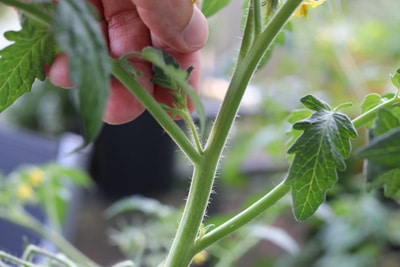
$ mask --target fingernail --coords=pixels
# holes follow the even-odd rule
[[[196,5],[194,5],[194,9],[192,17],[189,23],[183,33],[183,39],[186,45],[188,50],[193,51],[198,50],[203,47],[207,40],[208,36],[208,24],[206,19]]]

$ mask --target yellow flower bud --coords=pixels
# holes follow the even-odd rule
[[[208,253],[204,250],[202,250],[202,251],[196,254],[193,259],[193,263],[197,265],[201,265],[201,264],[205,263],[208,258]]]
[[[33,168],[28,174],[28,179],[31,185],[33,186],[37,186],[43,182],[44,178],[44,173],[41,169],[37,168]]]
[[[17,188],[17,195],[20,199],[25,200],[29,200],[33,198],[33,192],[32,188],[28,185],[24,183],[22,184],[20,184]]]

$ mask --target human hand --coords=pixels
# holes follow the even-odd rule
[[[95,0],[89,0],[97,9],[101,17],[101,26],[109,48],[111,56],[116,58],[133,51],[140,51],[147,46],[152,46],[164,50],[173,56],[183,69],[194,66],[189,78],[189,82],[194,89],[198,91],[200,75],[200,56],[199,51],[206,42],[208,35],[208,29],[207,22],[197,5],[190,0]],[[145,110],[143,106],[121,83],[112,78],[110,96],[107,103],[103,120],[110,124],[120,124],[133,120]],[[152,94],[157,101],[170,105],[173,100],[168,91],[150,82],[152,71],[151,64],[135,58],[132,62],[143,75],[139,79],[142,86]],[[67,88],[72,86],[68,73],[67,56],[63,54],[57,56],[49,71],[49,78],[55,85]]]

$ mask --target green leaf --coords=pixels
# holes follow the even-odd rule
[[[203,0],[201,10],[202,8],[202,13],[207,17],[209,17],[213,15],[223,8],[229,4],[230,0]]]
[[[68,180],[72,182],[75,185],[82,187],[89,187],[92,183],[92,181],[90,177],[85,171],[75,168],[66,168],[59,164],[47,164],[44,169],[45,171],[49,171],[53,174]]]
[[[152,68],[154,72],[153,78],[152,76],[151,80],[152,82],[166,88],[174,88],[178,87],[174,79],[173,78],[166,75],[162,68],[154,64]],[[172,56],[167,53],[163,51],[161,51],[165,65],[169,65],[175,67],[173,68],[179,69],[179,65]]]
[[[8,32],[4,34],[6,38],[14,43],[0,51],[0,113],[26,92],[30,92],[32,84],[36,78],[41,80],[45,80],[45,64],[51,64],[55,48],[55,43],[48,29],[40,24],[30,19],[25,19],[22,28],[19,32]]]
[[[400,167],[400,128],[396,128],[392,130],[375,138],[365,147],[358,152],[358,154],[361,158],[365,158],[375,164],[392,167]]]
[[[400,200],[400,169],[396,168],[386,172],[379,176],[378,181],[378,182],[384,189],[384,195],[387,197],[393,198],[397,200]]]
[[[299,121],[302,120],[303,120],[312,115],[312,111],[311,111],[308,109],[298,109],[300,110],[295,110],[293,111],[288,119],[288,122],[292,124],[294,124]],[[302,131],[301,130],[297,130],[292,127],[292,128],[287,134],[290,139],[289,140],[286,145],[289,147],[293,145],[294,143],[302,133]]]
[[[379,110],[377,114],[377,118],[373,129],[373,135],[376,137],[381,135],[400,126],[400,122],[399,118],[395,116],[392,112],[386,109],[381,109],[383,110]]]
[[[188,76],[192,68],[190,68],[187,70],[180,69],[179,66],[173,57],[160,50],[156,49],[152,47],[147,47],[142,50],[141,57],[142,57],[152,63],[154,67],[153,68],[156,72],[152,80],[162,86],[168,85],[166,88],[183,90],[192,101],[200,121],[200,130],[202,134],[205,127],[205,112],[204,107],[201,101],[199,94],[192,89],[189,85],[187,81]]]
[[[382,98],[379,94],[373,93],[368,95],[364,98],[364,99],[361,105],[361,112],[364,113],[370,110],[378,105],[382,102]]]
[[[400,68],[398,68],[395,73],[395,74],[392,75],[391,80],[394,86],[396,86],[397,89],[400,90]]]
[[[315,111],[326,110],[330,111],[331,109],[331,107],[325,102],[319,99],[312,95],[308,95],[306,96],[305,96],[300,100],[303,105],[310,109]]]
[[[295,154],[286,183],[292,187],[292,194],[294,207],[294,211],[296,218],[303,220],[312,215],[325,198],[326,191],[331,188],[337,180],[337,170],[343,171],[346,167],[344,159],[348,157],[351,151],[350,138],[356,138],[357,133],[349,118],[344,114],[337,112],[333,112],[326,110],[328,105],[314,97],[302,98],[302,102],[310,108],[316,111],[308,119],[295,123],[293,128],[304,132],[287,152],[291,154]]]
[[[106,44],[102,35],[99,23],[95,17],[93,10],[85,1],[77,0],[64,0],[58,2],[57,11],[53,25],[53,30],[59,45],[63,51],[67,53],[69,57],[69,72],[74,85],[79,88],[79,104],[83,119],[85,142],[87,144],[93,141],[97,136],[102,126],[102,120],[106,102],[109,94],[109,81],[111,69],[111,65]]]

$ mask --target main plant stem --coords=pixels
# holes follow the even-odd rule
[[[228,90],[206,144],[202,159],[199,163],[194,165],[194,171],[187,201],[178,229],[169,254],[164,264],[164,267],[185,267],[189,265],[196,251],[195,243],[205,213],[212,189],[217,167],[231,127],[235,118],[242,98],[246,88],[262,56],[295,10],[303,0],[288,0],[281,8],[271,20],[266,28],[254,41],[247,54],[238,62],[232,77]]]

